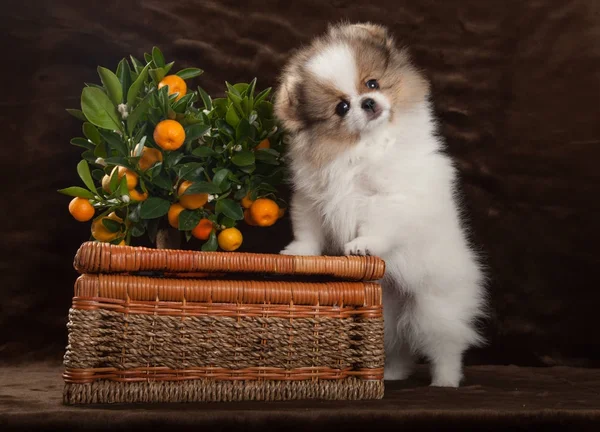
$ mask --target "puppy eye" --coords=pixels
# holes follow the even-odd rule
[[[347,101],[343,100],[339,103],[338,103],[335,110],[337,115],[341,117],[345,116],[350,109],[350,105]]]
[[[380,89],[378,81],[375,79],[371,79],[366,82],[366,86],[370,89]]]

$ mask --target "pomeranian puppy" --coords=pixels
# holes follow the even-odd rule
[[[462,222],[455,189],[456,173],[452,162],[443,152],[443,143],[438,135],[429,99],[429,83],[412,63],[406,50],[399,48],[385,27],[369,23],[345,24],[329,27],[328,32],[294,54],[284,69],[275,96],[275,112],[290,136],[288,155],[292,176],[292,196],[290,208],[294,239],[281,253],[293,255],[377,255],[386,261],[386,273],[382,281],[386,355],[385,380],[397,380],[409,377],[417,356],[424,356],[430,363],[432,386],[458,387],[463,377],[462,364],[465,350],[483,341],[475,326],[484,309],[483,276],[477,256],[470,246]]]

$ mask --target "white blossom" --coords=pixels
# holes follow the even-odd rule
[[[127,104],[124,104],[122,103],[118,105],[118,111],[121,113],[122,119],[127,119],[129,113],[128,112],[128,108]]]
[[[241,189],[241,185],[237,185],[237,189],[240,190]]]
[[[122,201],[126,203],[129,203],[130,202],[130,198],[129,195],[123,195],[122,197]]]
[[[238,152],[242,150],[242,146],[240,144],[236,145],[233,149],[234,151]]]
[[[97,158],[95,162],[96,164],[104,167],[107,166],[107,165],[104,159],[99,157],[100,158]]]
[[[215,198],[214,195],[210,194],[208,196],[208,202],[212,202]]]

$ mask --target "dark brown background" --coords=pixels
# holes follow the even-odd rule
[[[458,160],[467,213],[473,227],[473,237],[485,252],[490,275],[490,296],[493,314],[486,326],[490,345],[469,354],[468,363],[600,366],[600,333],[598,327],[600,256],[599,247],[600,177],[597,173],[600,139],[600,2],[594,0],[494,1],[372,0],[367,2],[337,1],[105,1],[94,6],[83,1],[3,1],[0,23],[1,32],[0,97],[2,208],[0,216],[1,244],[0,359],[7,362],[61,357],[66,341],[65,323],[76,275],[71,264],[77,246],[88,238],[89,224],[76,223],[67,212],[68,198],[55,193],[57,189],[76,184],[79,149],[68,144],[71,137],[79,135],[79,126],[64,110],[76,106],[84,82],[97,82],[96,65],[114,69],[119,59],[132,53],[139,57],[157,44],[178,67],[199,66],[207,72],[196,81],[215,96],[221,94],[225,81],[247,81],[257,76],[261,87],[272,85],[290,51],[325,29],[329,20],[370,20],[390,26],[399,39],[410,45],[417,62],[432,80],[436,106],[450,151]],[[247,234],[246,250],[277,252],[291,237],[288,219],[273,228]]]

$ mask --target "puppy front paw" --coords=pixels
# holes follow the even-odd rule
[[[366,237],[359,237],[344,245],[344,255],[360,255],[362,256],[372,254],[369,245],[369,239]]]
[[[285,255],[310,256],[320,255],[321,251],[319,247],[309,242],[294,241],[279,253]]]
[[[387,251],[388,247],[385,241],[378,237],[372,237],[362,236],[356,238],[344,246],[344,255],[357,255],[366,256],[364,255],[382,256]]]

